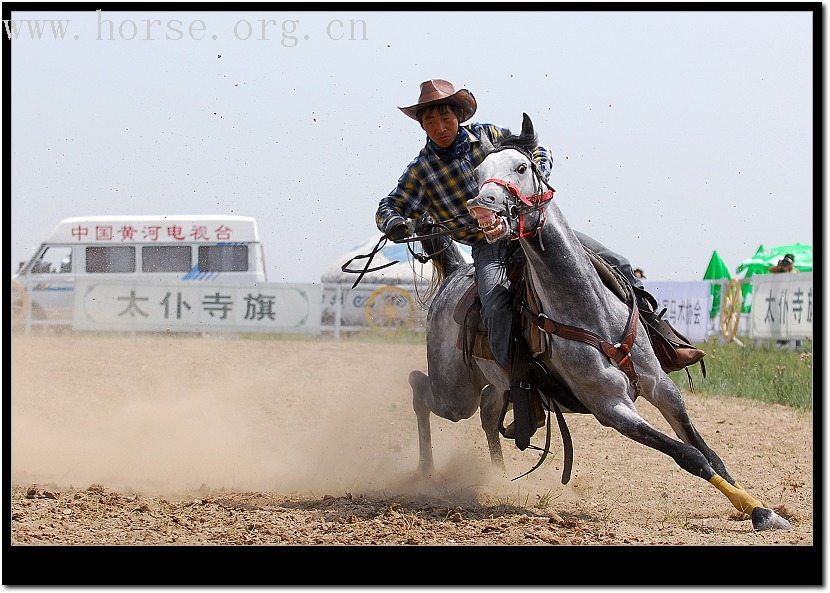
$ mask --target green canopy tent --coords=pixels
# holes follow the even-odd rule
[[[730,279],[731,277],[728,267],[716,250],[714,250],[711,257],[708,265],[703,277],[704,280],[711,280]],[[713,283],[711,290],[713,298],[712,305],[710,312],[710,318],[716,317],[720,308],[721,293],[723,288],[720,284]]]
[[[741,262],[736,269],[737,274],[745,272],[744,278],[749,278],[756,274],[768,274],[770,267],[775,265],[787,254],[794,254],[794,267],[801,272],[811,272],[813,268],[812,261],[812,246],[799,243],[795,243],[766,248],[761,244],[752,257]],[[751,307],[751,283],[742,285],[743,304],[742,312],[749,312]]]
[[[746,270],[745,278],[748,278],[755,274],[769,273],[769,268],[775,265],[788,253],[794,255],[794,267],[800,271],[807,272],[812,271],[812,246],[798,243],[766,248],[762,244],[752,257],[741,262],[736,269],[736,274]]]

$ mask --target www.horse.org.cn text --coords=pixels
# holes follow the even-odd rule
[[[320,40],[327,42],[364,41],[368,40],[368,26],[364,19],[334,19],[304,27],[300,19],[259,17],[239,18],[213,29],[203,19],[157,18],[123,18],[97,9],[95,31],[74,32],[72,19],[16,19],[2,20],[6,35],[10,40],[51,41],[79,40],[92,38],[97,41],[215,41],[220,40],[256,41],[277,43],[286,48],[296,47],[305,42]]]

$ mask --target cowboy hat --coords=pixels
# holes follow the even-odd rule
[[[446,103],[458,107],[462,113],[459,123],[466,121],[475,113],[477,106],[476,100],[471,92],[466,89],[455,90],[453,84],[448,81],[440,79],[433,79],[420,83],[420,95],[416,104],[406,107],[398,107],[405,114],[418,122],[416,112],[422,108]]]

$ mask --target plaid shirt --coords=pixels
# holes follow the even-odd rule
[[[459,137],[451,147],[442,149],[430,139],[420,153],[407,167],[394,190],[380,201],[376,216],[376,223],[381,232],[388,232],[392,227],[408,218],[416,218],[426,212],[437,222],[444,222],[449,229],[466,229],[452,236],[459,242],[472,245],[484,239],[484,235],[473,216],[466,210],[467,201],[478,195],[479,188],[473,171],[485,157],[479,138],[486,133],[491,142],[496,143],[510,131],[491,124],[473,123],[460,127]],[[539,167],[545,178],[549,177],[552,166],[552,158],[548,149],[540,145],[532,151],[533,160]]]

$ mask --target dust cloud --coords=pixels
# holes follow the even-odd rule
[[[433,419],[436,460],[443,468],[432,483],[417,479],[417,431],[407,376],[412,369],[426,370],[423,346],[363,344],[328,341],[226,339],[183,335],[110,336],[73,334],[63,336],[15,335],[12,342],[12,453],[12,480],[18,484],[37,483],[79,488],[100,484],[124,490],[172,494],[208,489],[263,490],[302,495],[371,492],[457,497],[474,497],[478,485],[487,481],[489,468],[483,432],[479,441],[439,447],[447,420]]]

